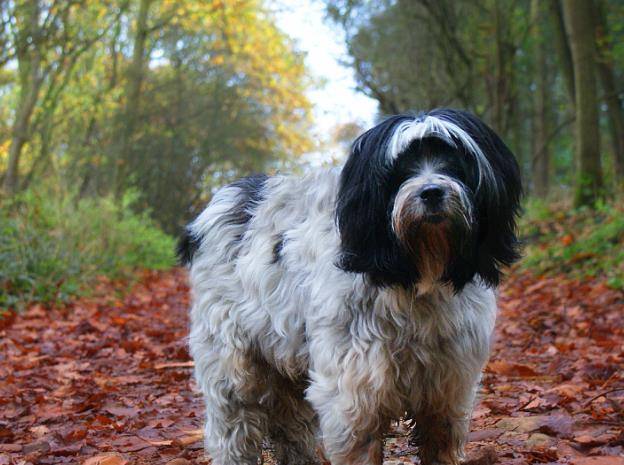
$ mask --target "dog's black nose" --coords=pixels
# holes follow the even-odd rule
[[[441,187],[435,184],[426,184],[421,190],[419,195],[425,204],[430,207],[439,205],[444,197],[446,191]]]

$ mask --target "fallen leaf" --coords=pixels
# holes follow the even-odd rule
[[[590,457],[584,457],[574,458],[571,463],[574,465],[624,465],[624,457],[618,456],[594,456]]]
[[[488,364],[486,370],[489,372],[501,375],[527,378],[539,376],[539,374],[531,367],[527,365],[516,363],[512,363],[501,360],[493,361]]]
[[[148,447],[151,447],[151,444],[137,436],[122,436],[114,440],[111,444],[117,449],[123,452],[135,452]]]
[[[486,429],[475,431],[469,432],[468,442],[476,442],[488,440],[497,438],[505,432],[505,430],[501,428],[489,428],[491,429]]]
[[[545,448],[550,446],[554,444],[553,438],[545,434],[541,433],[534,433],[529,436],[526,442],[526,446],[531,449],[540,448]]]
[[[581,445],[585,447],[594,447],[603,445],[608,444],[620,436],[614,432],[604,432],[606,433],[594,434],[579,434],[575,435],[573,439],[576,443]]]
[[[103,409],[114,416],[123,417],[131,417],[137,415],[140,411],[136,408],[131,407],[113,406],[107,406]]]
[[[470,451],[462,462],[463,465],[491,465],[497,462],[498,457],[495,448],[491,446],[484,446],[474,450]]]
[[[188,361],[186,362],[173,362],[158,364],[154,366],[154,369],[159,370],[169,368],[177,368],[194,367],[194,362],[192,361]]]
[[[49,434],[50,431],[48,427],[44,425],[38,425],[30,428],[30,431],[38,438],[44,437],[45,435]]]
[[[24,447],[20,444],[13,444],[10,443],[6,444],[0,444],[0,452],[21,452],[23,448]]]
[[[496,423],[496,427],[503,430],[524,433],[529,433],[537,431],[554,436],[563,437],[570,437],[574,421],[569,415],[561,414],[554,414],[552,415],[541,415],[518,417],[509,417],[501,419]]]
[[[567,438],[571,437],[574,425],[574,421],[572,417],[566,414],[555,414],[542,417],[540,417],[541,419],[538,431],[545,434],[562,438]]]
[[[46,441],[37,441],[39,442],[34,442],[23,446],[22,452],[25,454],[39,453],[43,454],[49,452],[51,448],[49,443]]]
[[[191,465],[191,462],[183,458],[176,458],[166,463],[166,465]]]
[[[569,399],[576,399],[582,392],[582,387],[577,385],[567,384],[563,384],[552,387],[548,392],[554,392],[560,395]]]
[[[194,434],[187,435],[176,439],[175,443],[180,445],[184,447],[194,443],[203,439],[203,433],[200,429],[199,432]]]
[[[122,456],[118,454],[104,454],[89,458],[83,462],[83,465],[124,465],[129,462]]]

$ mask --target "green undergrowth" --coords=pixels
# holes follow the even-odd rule
[[[78,200],[72,195],[42,189],[23,193],[12,199],[0,201],[0,311],[8,309],[20,310],[27,304],[38,302],[52,304],[65,301],[75,296],[85,294],[97,276],[106,276],[115,279],[130,279],[136,269],[166,269],[174,264],[174,240],[156,227],[147,213],[137,214],[131,208],[134,197],[128,194],[120,205],[109,198],[85,198]]]
[[[586,208],[574,209],[562,203],[548,203],[531,199],[527,204],[524,216],[521,221],[521,234],[525,245],[524,250],[525,256],[519,268],[547,275],[564,275],[579,279],[594,277],[605,279],[610,286],[624,290],[624,209],[622,202],[614,201],[598,204],[594,209]]]

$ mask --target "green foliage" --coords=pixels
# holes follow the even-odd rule
[[[115,278],[128,277],[131,271],[137,268],[164,269],[174,264],[174,240],[157,229],[146,213],[140,214],[133,213],[130,207],[136,195],[127,195],[119,208],[110,198],[86,198],[77,200],[75,195],[62,194],[43,189],[26,191],[10,201],[4,201],[0,206],[0,308],[12,307],[18,308],[29,302],[49,303],[63,301],[84,291],[97,275],[105,275]]]
[[[49,178],[51,173],[59,173],[65,186],[77,186],[80,194],[95,197],[112,193],[118,198],[129,187],[140,194],[134,206],[138,212],[148,208],[162,229],[174,232],[204,205],[214,188],[240,175],[273,170],[289,159],[310,151],[313,145],[309,132],[311,104],[305,94],[309,83],[303,56],[280,30],[265,0],[150,0],[71,2],[64,0],[0,2],[0,15],[8,27],[0,30],[0,179],[4,185],[8,171],[14,171],[9,195]],[[3,58],[15,54],[10,63]]]
[[[532,0],[510,1],[484,0],[389,0],[378,2],[363,0],[325,0],[328,16],[344,30],[350,60],[360,89],[378,102],[381,113],[386,114],[448,106],[468,109],[481,117],[497,131],[516,155],[526,182],[526,191],[540,196],[579,184],[576,194],[578,204],[594,201],[599,185],[595,186],[598,170],[579,165],[580,156],[574,154],[574,76],[569,36],[566,31],[561,5],[569,2]],[[589,148],[600,146],[602,151],[584,157],[614,167],[612,176],[605,168],[607,192],[615,190],[624,177],[624,148],[618,148],[623,137],[622,120],[622,92],[624,53],[624,6],[621,1],[595,0],[592,8],[602,68],[596,71],[604,105],[609,95],[614,99],[599,112],[602,142],[588,143]],[[584,171],[589,183],[577,178],[580,171]],[[613,86],[606,84],[612,78]]]
[[[551,275],[563,273],[576,278],[595,277],[605,277],[611,286],[624,290],[624,209],[621,202],[598,203],[594,209],[588,207],[573,209],[561,204],[548,204],[543,201],[530,200],[526,208],[526,212],[521,224],[521,230],[525,243],[525,256],[520,267],[540,273]]]

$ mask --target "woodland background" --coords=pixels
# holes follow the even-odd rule
[[[0,171],[2,191],[0,210],[0,307],[20,306],[27,301],[55,301],[75,294],[98,273],[114,276],[136,267],[160,268],[172,266],[172,237],[208,201],[213,190],[236,177],[254,172],[299,171],[307,169],[305,154],[347,145],[363,129],[357,121],[345,121],[323,140],[311,138],[311,104],[305,92],[316,84],[294,42],[278,29],[272,12],[278,3],[258,0],[5,0],[0,3]],[[324,0],[328,22],[343,33],[359,89],[379,102],[379,117],[404,111],[450,106],[468,109],[482,117],[502,135],[520,160],[532,212],[543,218],[550,216],[549,206],[557,199],[567,206],[603,209],[602,214],[617,221],[616,203],[624,181],[624,3],[620,0],[385,0]],[[527,235],[544,238],[528,228]]]

